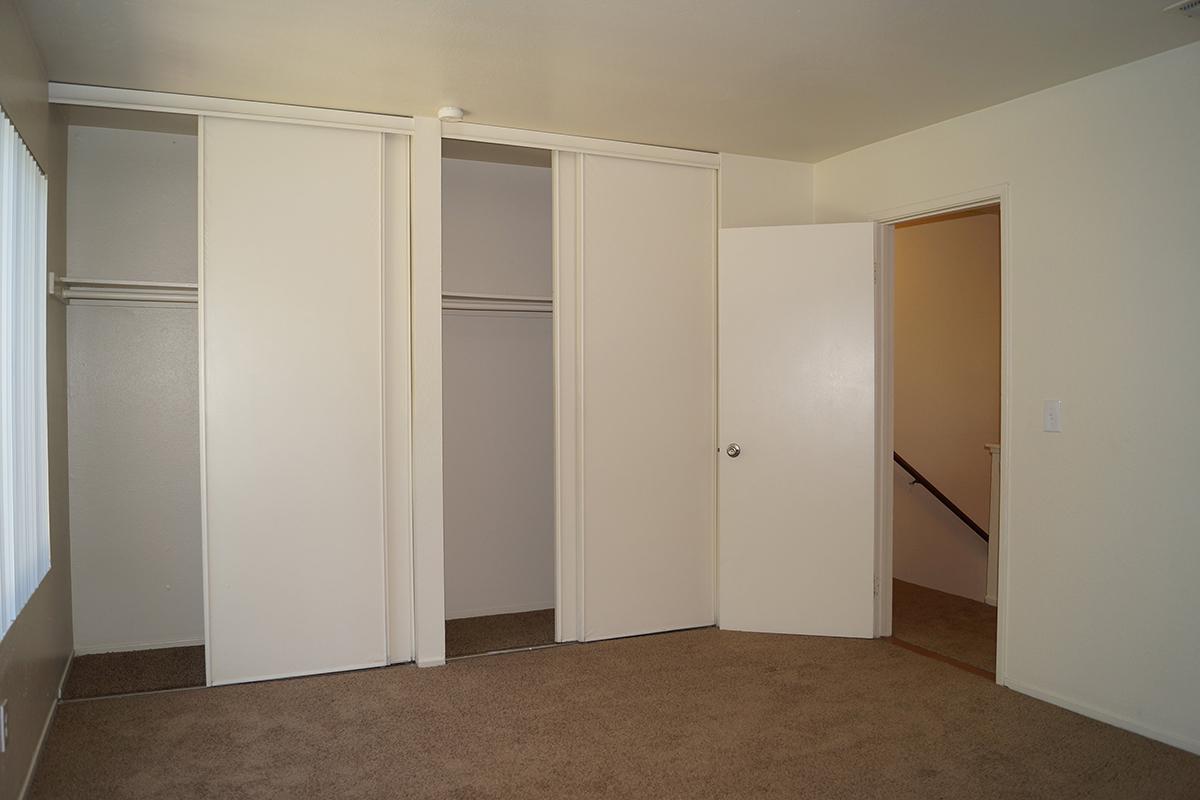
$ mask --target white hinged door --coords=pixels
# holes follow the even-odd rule
[[[869,637],[874,634],[876,465],[875,232],[871,223],[727,229],[721,231],[719,285],[719,623],[721,628],[764,632]]]

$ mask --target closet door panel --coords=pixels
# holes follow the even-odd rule
[[[211,118],[203,121],[202,197],[203,259],[202,273],[203,376],[210,682],[216,684],[383,664],[386,658],[384,543],[382,244],[382,140],[380,134],[309,126]]]
[[[581,294],[584,638],[588,640],[714,624],[715,372],[715,172],[699,168],[591,155],[583,157]]]

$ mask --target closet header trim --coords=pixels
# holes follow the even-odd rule
[[[222,98],[51,82],[49,86],[49,102],[58,104],[115,108],[215,117],[226,117],[316,125],[388,133],[411,134],[414,122],[408,117]]]
[[[485,142],[588,154],[613,156],[664,163],[718,169],[720,165],[720,155],[715,153],[562,134],[507,128],[474,123],[443,123],[443,138]]]
[[[51,103],[192,115],[202,117],[226,117],[316,125],[389,133],[411,134],[415,126],[412,117],[193,95],[53,82],[49,86],[49,99]],[[720,156],[716,153],[571,135],[493,126],[475,123],[454,123],[442,125],[443,138],[538,148],[549,150],[611,156],[715,169],[720,167]]]

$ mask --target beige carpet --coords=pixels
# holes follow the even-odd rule
[[[997,618],[996,608],[976,601],[895,579],[893,583],[893,637],[991,673],[995,672]]]
[[[1012,692],[966,672],[881,641],[750,634],[700,630],[459,660],[433,670],[404,666],[328,676],[63,704],[59,707],[32,789],[31,798],[311,799],[360,798],[687,798],[923,798],[1111,798],[1200,798],[1200,758]]]
[[[448,658],[550,644],[554,643],[555,615],[554,608],[537,611],[448,620],[446,624],[446,653]]]
[[[206,681],[205,666],[205,647],[193,646],[78,656],[73,659],[68,679],[63,689],[63,699],[75,699],[188,687],[204,686]]]

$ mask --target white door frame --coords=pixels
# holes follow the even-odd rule
[[[583,584],[581,524],[582,471],[579,421],[582,415],[580,384],[581,340],[579,333],[579,298],[580,203],[582,160],[578,153],[552,149],[553,224],[552,283],[553,307],[553,329],[552,333],[555,430],[554,474],[555,486],[555,642],[578,641],[583,629]]]
[[[550,150],[551,157],[552,209],[553,378],[555,426],[555,642],[576,641],[580,637],[583,604],[579,510],[579,392],[577,309],[579,155],[561,147],[567,137],[547,137],[528,132],[466,124],[446,124],[418,119],[414,141],[419,146],[422,135],[437,134],[438,145],[420,154],[429,177],[423,190],[414,183],[413,214],[423,207],[427,216],[440,215],[441,197],[418,199],[421,193],[428,195],[436,182],[440,190],[441,159],[440,140],[447,138]],[[436,493],[438,517],[414,526],[414,545],[429,551],[429,558],[418,562],[417,629],[427,631],[424,637],[418,636],[416,662],[420,667],[444,664],[444,608],[421,607],[419,587],[425,586],[430,599],[444,594],[443,530],[441,516],[441,436],[436,444],[414,454],[414,460],[437,461],[437,486],[424,486],[429,504]],[[437,403],[431,401],[421,422],[441,432],[441,299],[440,225],[436,255],[431,250],[423,259],[414,254],[414,270],[423,269],[426,287],[424,304],[429,312],[423,321],[414,314],[414,345],[425,353],[424,360],[413,359],[414,382],[437,390]],[[420,238],[414,230],[414,243]]]
[[[1004,530],[1009,518],[1009,466],[1012,462],[1010,443],[1011,417],[1010,391],[1012,372],[1012,334],[1010,304],[1011,290],[1010,205],[1008,184],[1000,184],[946,197],[938,198],[872,213],[869,218],[878,225],[876,300],[877,441],[876,564],[877,587],[875,621],[876,636],[890,636],[892,627],[893,521],[893,471],[891,454],[894,449],[893,410],[894,386],[894,230],[898,223],[998,204],[1000,208],[1001,346],[1001,396],[1000,400],[1001,452],[999,515],[1000,530]],[[1000,537],[996,676],[996,682],[1004,686],[1006,669],[1007,609],[1009,590],[1007,569],[1011,538],[1005,533]]]

